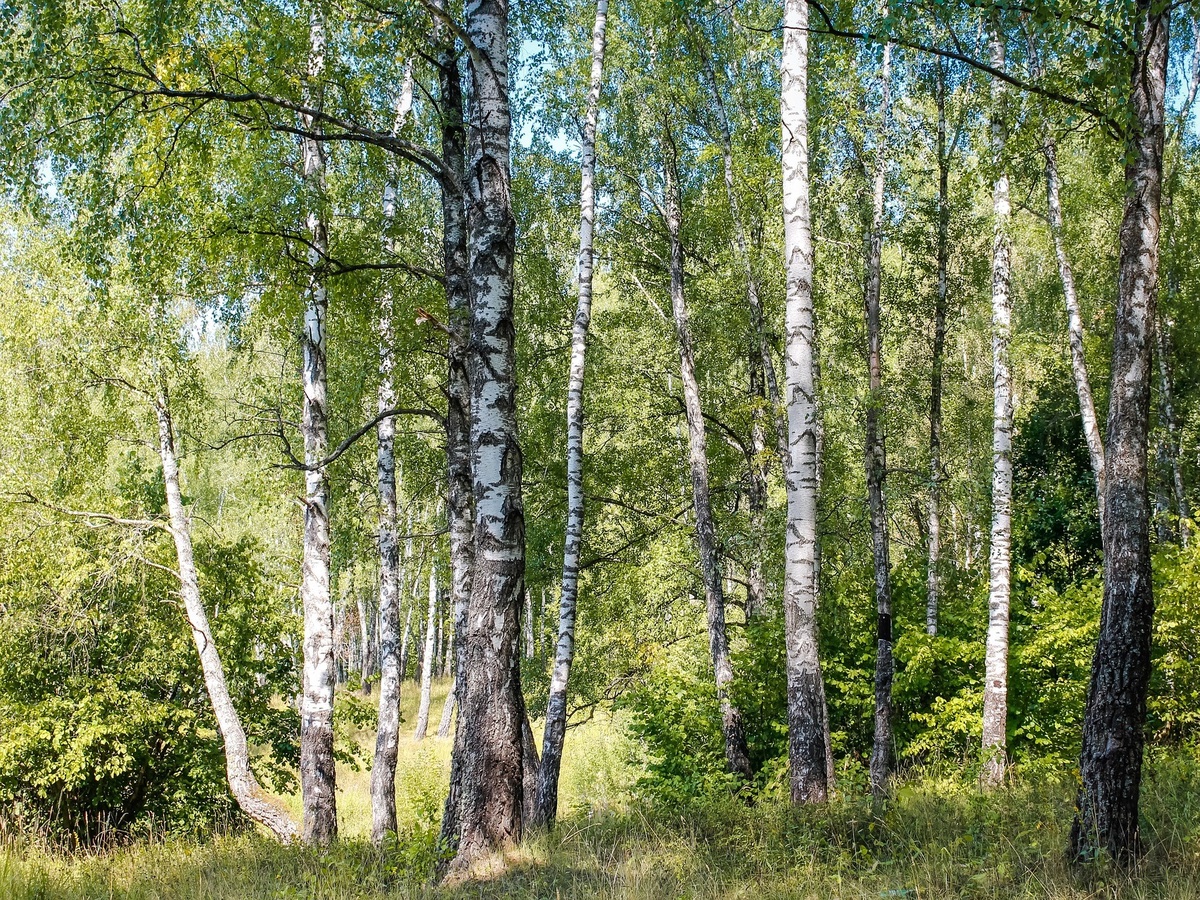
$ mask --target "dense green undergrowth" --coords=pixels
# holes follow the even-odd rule
[[[1073,810],[1074,785],[1069,777],[1024,777],[1018,772],[1004,789],[985,795],[959,773],[912,775],[900,781],[890,802],[879,808],[860,796],[839,796],[825,808],[795,811],[776,801],[750,804],[728,797],[673,805],[640,802],[631,794],[621,805],[589,807],[580,801],[554,832],[535,836],[510,858],[501,875],[450,890],[430,882],[436,851],[433,823],[421,815],[406,823],[396,843],[380,852],[356,837],[325,851],[281,846],[254,834],[229,835],[206,841],[149,840],[95,854],[58,853],[27,839],[8,838],[0,859],[0,896],[14,900],[157,900],[161,898],[330,898],[435,897],[594,898],[920,898],[1200,898],[1200,750],[1158,751],[1147,770],[1143,806],[1146,858],[1128,873],[1100,864],[1078,870],[1069,866],[1063,853]]]

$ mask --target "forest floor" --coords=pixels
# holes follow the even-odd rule
[[[1200,750],[1161,754],[1150,765],[1142,792],[1147,856],[1133,873],[1098,864],[1078,872],[1066,863],[1064,849],[1073,809],[1074,785],[1063,778],[1020,776],[1003,789],[984,795],[961,774],[905,778],[886,807],[875,809],[864,799],[841,795],[823,809],[796,812],[777,802],[744,803],[733,799],[678,808],[633,803],[629,791],[639,772],[621,728],[599,717],[571,732],[562,785],[563,816],[556,831],[529,839],[497,876],[451,889],[438,888],[428,881],[451,741],[432,737],[418,744],[403,736],[397,786],[401,836],[381,853],[364,840],[370,821],[367,771],[338,770],[341,841],[329,851],[280,846],[263,836],[246,834],[204,839],[157,838],[97,853],[63,853],[24,838],[0,844],[0,898],[11,900],[377,900],[387,898],[555,900],[582,898],[645,900],[749,900],[852,898],[856,900],[929,900],[936,898],[1132,898],[1200,898]],[[406,684],[404,718],[408,729],[415,720],[415,691]],[[443,683],[434,694],[432,734],[447,687]],[[369,753],[371,734],[361,734]]]

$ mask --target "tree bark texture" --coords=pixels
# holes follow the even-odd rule
[[[306,842],[326,845],[337,836],[336,781],[333,748],[333,712],[336,669],[334,658],[334,608],[330,591],[330,538],[328,477],[321,463],[327,452],[326,320],[328,307],[327,290],[321,268],[328,250],[324,147],[319,139],[301,139],[304,187],[306,196],[310,275],[306,293],[302,334],[303,382],[302,430],[304,445],[306,485],[301,590],[304,613],[304,653],[300,777],[304,816],[303,835]],[[322,104],[326,51],[325,24],[320,10],[315,6],[310,18],[310,45],[304,105],[319,109]],[[302,125],[309,131],[320,127],[306,114]]]
[[[596,140],[606,41],[607,0],[597,0],[592,39],[592,57],[581,149],[580,236],[578,259],[578,301],[573,327],[567,403],[567,510],[557,638],[548,699],[541,760],[531,823],[538,826],[553,826],[557,813],[558,785],[566,730],[568,685],[574,654],[579,572],[584,520],[583,459],[585,362],[591,315],[594,250]]]
[[[808,0],[785,0],[781,75],[782,171],[786,280],[785,338],[788,435],[788,456],[786,476],[787,506],[784,606],[788,703],[790,790],[792,803],[824,802],[827,798],[826,750],[822,680],[817,641],[816,548],[819,481],[817,449],[819,418],[815,378],[815,324],[813,302],[813,250],[811,226],[808,134]]]
[[[664,124],[665,182],[665,211],[670,250],[670,291],[675,335],[680,356],[681,376],[688,433],[688,451],[695,522],[695,536],[704,588],[709,646],[720,708],[727,766],[732,773],[749,779],[752,773],[741,713],[727,696],[733,677],[725,617],[725,603],[714,518],[712,512],[705,426],[686,305],[681,198],[674,144]]]
[[[1119,277],[1106,442],[1106,496],[1104,593],[1099,634],[1084,717],[1078,814],[1070,835],[1070,849],[1075,858],[1092,858],[1101,848],[1122,862],[1136,856],[1140,848],[1138,814],[1154,606],[1151,579],[1147,463],[1152,355],[1158,270],[1168,48],[1169,12],[1150,0],[1138,0],[1130,105],[1132,120],[1126,148],[1126,197],[1120,235]]]
[[[524,587],[525,529],[521,489],[522,459],[517,437],[513,289],[515,226],[511,203],[510,164],[511,113],[508,96],[508,0],[477,0],[464,9],[471,82],[467,209],[471,326],[469,354],[471,467],[475,502],[474,533],[475,559],[464,640],[466,657],[461,684],[458,753],[461,762],[458,842],[452,868],[462,872],[488,853],[519,842],[522,833],[523,771],[521,731],[525,716],[520,680],[519,626]]]
[[[198,653],[205,685],[224,746],[227,781],[239,808],[251,819],[267,828],[278,839],[286,843],[299,838],[299,830],[289,814],[262,790],[250,766],[247,738],[229,691],[215,639],[202,601],[191,536],[190,519],[183,502],[174,439],[173,427],[166,395],[161,393],[155,401],[159,436],[159,447],[171,534],[176,550],[181,599]]]
[[[892,44],[884,45],[879,79],[881,87],[880,128],[872,189],[872,217],[867,241],[865,313],[869,383],[865,425],[865,467],[872,541],[875,598],[877,611],[874,726],[873,747],[869,765],[869,777],[872,794],[876,799],[886,794],[891,769],[893,656],[892,651],[892,611],[889,542],[885,481],[887,472],[885,437],[881,421],[885,399],[882,380],[882,352],[881,315],[883,223],[886,177],[886,148],[889,140],[891,60]]]
[[[993,188],[994,236],[992,262],[993,435],[992,514],[989,566],[989,616],[986,643],[982,738],[982,746],[985,757],[982,779],[985,784],[999,784],[1006,770],[1007,679],[1011,565],[1012,451],[1013,410],[1009,345],[1011,334],[1011,257],[1009,180],[1004,168],[1006,147],[1005,91],[999,80],[992,80],[991,159],[996,172]],[[989,39],[992,66],[1003,70],[1005,59],[1005,39],[996,16]]]

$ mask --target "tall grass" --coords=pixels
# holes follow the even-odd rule
[[[397,791],[402,825],[397,841],[379,851],[362,838],[370,824],[366,772],[339,771],[339,807],[343,839],[329,851],[281,846],[257,834],[230,835],[207,841],[160,839],[86,855],[53,850],[31,836],[8,836],[0,853],[0,898],[16,900],[111,900],[317,898],[328,900],[380,900],[384,898],[627,898],[631,900],[833,898],[932,900],[936,898],[1172,898],[1200,898],[1200,751],[1157,751],[1149,761],[1143,796],[1147,855],[1136,871],[1124,872],[1102,865],[1075,871],[1063,856],[1076,787],[1070,779],[1016,776],[1008,787],[985,795],[962,773],[910,775],[898,785],[892,800],[880,808],[857,796],[841,796],[822,809],[794,810],[779,802],[746,803],[735,799],[698,800],[684,807],[638,802],[628,791],[639,772],[620,724],[598,719],[570,733],[563,782],[563,818],[555,832],[536,835],[510,856],[501,875],[447,890],[429,882],[450,742],[431,738],[419,745],[404,739]]]

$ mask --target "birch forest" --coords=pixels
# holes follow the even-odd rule
[[[388,898],[1200,898],[1200,291],[1200,1],[1179,0],[732,0],[718,3],[659,0],[20,0],[0,3],[0,896],[8,898]]]

